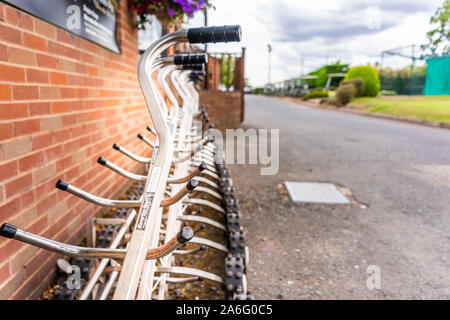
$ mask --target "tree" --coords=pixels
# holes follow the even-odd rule
[[[425,55],[437,55],[439,54],[446,55],[450,54],[450,0],[445,0],[442,6],[437,9],[434,15],[430,19],[430,23],[432,26],[434,28],[427,32],[428,43],[421,46],[421,47]]]
[[[222,56],[222,84],[226,87],[227,91],[233,86],[234,78],[235,58],[228,54],[226,54]]]

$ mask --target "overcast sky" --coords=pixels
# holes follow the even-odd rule
[[[272,58],[272,82],[298,77],[301,73],[303,58],[303,72],[307,73],[327,63],[332,63],[338,60],[344,63],[349,63],[353,66],[380,61],[380,51],[413,44],[420,45],[426,41],[426,33],[429,29],[429,19],[444,0],[274,0],[212,0],[217,10],[209,9],[209,25],[240,24],[243,30],[243,41],[237,45],[211,45],[208,50],[219,52],[224,51],[239,52],[242,46],[247,47],[246,75],[252,86],[261,86],[268,82],[268,62],[267,43],[273,46]],[[409,61],[399,58],[387,58],[382,64],[398,67],[409,65]],[[202,26],[204,17],[200,12],[187,25],[192,26]]]

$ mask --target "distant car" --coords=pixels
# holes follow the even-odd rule
[[[253,89],[249,87],[245,87],[244,90],[244,94],[251,94],[253,90]]]

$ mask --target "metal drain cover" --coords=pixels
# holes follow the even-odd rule
[[[285,185],[289,193],[291,198],[293,202],[315,203],[338,204],[349,204],[350,202],[337,188],[334,184],[328,183],[295,182],[286,181]]]

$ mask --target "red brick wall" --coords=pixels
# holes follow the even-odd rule
[[[111,149],[112,143],[117,142],[139,154],[149,156],[151,152],[136,136],[150,121],[136,76],[136,69],[138,60],[137,33],[132,27],[125,1],[121,1],[119,32],[122,54],[118,55],[103,48],[5,4],[0,2],[0,223],[8,222],[28,231],[60,241],[77,243],[84,234],[84,223],[87,217],[99,213],[99,208],[55,188],[56,181],[60,178],[102,197],[114,197],[126,185],[126,180],[95,163],[98,157],[103,156],[129,170],[136,171],[142,167]],[[0,238],[0,299],[37,298],[51,278],[58,256],[14,240]]]
[[[219,129],[226,129],[239,128],[243,118],[243,107],[242,103],[243,99],[243,93],[239,91],[224,91],[202,90],[200,92],[200,106],[208,105],[211,108],[207,111],[212,123]]]

